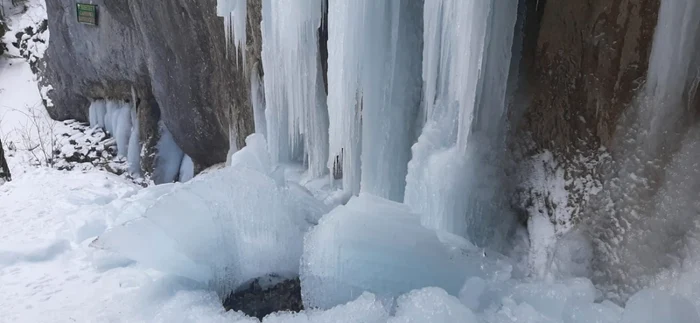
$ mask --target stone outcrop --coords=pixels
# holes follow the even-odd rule
[[[526,49],[531,45],[529,79],[532,101],[527,109],[522,127],[533,134],[533,138],[539,147],[558,150],[589,145],[595,149],[601,143],[605,145],[611,141],[618,119],[629,104],[644,81],[647,69],[659,7],[659,0],[634,0],[528,1],[536,26],[527,26],[526,31]]]
[[[139,111],[139,116],[157,116],[162,119],[183,151],[191,157],[200,168],[224,161],[229,147],[229,129],[233,130],[238,146],[243,146],[245,136],[253,131],[252,113],[247,98],[248,87],[240,86],[241,80],[247,79],[247,73],[232,59],[226,57],[223,21],[216,14],[216,0],[191,1],[187,0],[159,1],[130,0],[120,1],[96,0],[91,2],[99,7],[98,26],[77,23],[75,2],[71,0],[46,0],[51,40],[47,55],[43,82],[54,86],[48,95],[54,105],[48,109],[52,117],[59,120],[73,118],[83,121],[88,119],[89,99],[103,98],[124,100],[132,98],[132,86],[138,98],[149,111]],[[153,125],[152,120],[140,120],[147,125]],[[155,129],[147,129],[142,134],[152,133]],[[149,140],[145,134],[141,142]]]

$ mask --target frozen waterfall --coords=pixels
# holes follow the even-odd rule
[[[330,173],[331,182],[345,193],[346,199],[361,192],[407,204],[420,214],[423,225],[464,236],[481,245],[502,243],[513,222],[505,207],[506,194],[501,193],[502,161],[505,157],[506,113],[509,103],[506,97],[519,1],[434,0],[358,1],[329,0],[327,9],[323,0],[264,0],[262,8],[262,62],[265,72],[262,81],[255,66],[251,70],[251,97],[257,132],[265,134],[273,163],[296,163],[306,166],[308,178],[318,178]],[[246,19],[239,9],[244,6],[235,0],[221,0],[218,7],[220,15],[227,13],[226,27],[238,32]],[[320,30],[326,9],[328,14],[328,95],[323,83]]]
[[[499,188],[499,165],[505,149],[505,130],[506,92],[515,24],[517,16],[517,1],[497,1],[429,0],[425,2],[424,19],[423,78],[425,82],[420,122],[424,124],[422,132],[412,149],[413,157],[409,163],[405,201],[422,215],[422,223],[429,227],[468,236],[470,240],[481,245],[490,241],[502,242],[512,222],[502,204],[503,195]]]
[[[263,41],[262,58],[265,68],[264,83],[266,108],[265,113],[267,136],[273,161],[278,162],[298,161],[308,165],[310,175],[315,178],[324,175],[327,171],[325,165],[328,158],[328,111],[320,61],[318,32],[323,14],[323,0],[264,0],[263,5],[263,18],[262,29]],[[257,86],[255,77],[253,77],[253,89]]]
[[[342,167],[343,187],[346,191],[356,194],[362,191],[399,202],[403,201],[408,161],[411,157],[410,147],[415,137],[414,126],[419,109],[421,81],[420,74],[421,59],[422,3],[418,1],[374,1],[370,0],[351,2],[339,0],[330,0],[329,5],[329,77],[330,153],[328,167]]]
[[[135,107],[129,102],[114,100],[100,100],[92,101],[89,110],[89,121],[91,126],[103,128],[105,132],[114,137],[117,147],[117,156],[126,158],[129,172],[132,176],[142,176],[141,167],[142,140],[140,133],[138,115]],[[152,178],[156,184],[166,183],[176,181],[186,181],[194,177],[194,164],[191,158],[182,151],[163,122],[158,122],[158,141],[156,145],[156,152]]]

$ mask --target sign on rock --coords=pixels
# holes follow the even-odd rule
[[[97,5],[90,4],[86,4],[78,3],[77,6],[77,14],[78,22],[80,23],[92,25],[97,25],[98,14]]]

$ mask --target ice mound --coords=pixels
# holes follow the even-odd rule
[[[621,323],[646,323],[667,322],[700,323],[700,317],[692,303],[687,299],[681,296],[675,295],[659,290],[653,290],[649,289],[638,292],[629,299],[623,315]]]
[[[485,259],[482,252],[478,252],[465,240],[447,233],[438,233],[422,226],[418,215],[411,213],[409,206],[363,193],[358,197],[354,197],[344,206],[339,206],[323,217],[318,225],[305,238],[301,269],[302,297],[307,308],[327,308],[348,302],[366,291],[374,293],[382,300],[390,300],[412,290],[430,286],[442,287],[451,295],[458,295],[467,277],[473,276],[509,278],[510,267],[506,263],[501,266]]]
[[[308,310],[300,313],[273,313],[263,319],[263,323],[324,323],[328,322],[343,323],[382,323],[387,322],[388,316],[388,312],[372,293],[363,293],[356,299],[346,304],[340,305],[325,311]]]
[[[270,165],[256,144],[266,145],[262,139],[236,153],[233,159],[241,161],[234,167],[221,169],[199,176],[184,184],[179,184],[163,195],[142,193],[144,198],[156,198],[152,205],[148,206],[141,215],[123,224],[112,228],[98,238],[94,245],[115,251],[127,257],[162,271],[182,276],[206,283],[221,292],[231,291],[246,281],[271,273],[292,276],[298,274],[304,234],[313,223],[307,219],[316,219],[329,210],[320,201],[316,201],[309,193],[294,187],[290,188],[273,179],[263,165]],[[138,212],[146,202],[140,201],[140,206],[132,207],[131,211]]]
[[[478,323],[476,316],[455,297],[447,294],[444,290],[432,287],[428,287],[420,290],[416,290],[402,296],[398,299],[395,317],[391,318],[388,323],[421,323],[425,322],[464,323]]]

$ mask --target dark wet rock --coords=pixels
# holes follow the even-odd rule
[[[271,280],[280,279],[274,276],[270,277],[258,278],[240,288],[224,299],[223,306],[227,310],[241,311],[246,314],[261,319],[271,313],[281,311],[287,311],[298,312],[304,309],[301,297],[300,278],[282,280],[274,284]]]
[[[645,80],[659,8],[659,0],[640,0],[618,1],[614,0],[550,1],[526,0],[532,11],[534,25],[526,26],[524,59],[530,68],[528,81],[531,85],[532,100],[526,112],[523,127],[533,134],[534,141],[542,148],[564,151],[573,147],[597,149],[599,143],[608,144],[611,140],[619,118],[632,101],[638,89]],[[592,147],[579,147],[585,144]]]
[[[0,184],[6,181],[10,181],[11,180],[11,176],[9,168],[5,157],[4,151],[1,140],[0,143]]]

